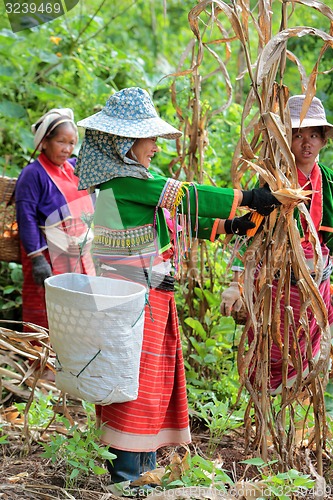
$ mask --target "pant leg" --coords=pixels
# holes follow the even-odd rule
[[[120,450],[110,447],[109,451],[118,457],[111,462],[107,460],[107,468],[111,475],[111,479],[112,483],[117,483],[125,481],[133,481],[139,478],[142,473],[156,468],[156,452],[131,452]]]
[[[156,452],[141,452],[140,455],[140,464],[141,474],[148,471],[152,470],[156,468]]]

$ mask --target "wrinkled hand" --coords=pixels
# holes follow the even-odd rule
[[[246,206],[255,210],[262,215],[266,216],[270,214],[277,206],[282,204],[273,196],[267,184],[261,188],[257,188],[250,190],[246,191],[242,191],[243,195],[243,199],[241,205]]]
[[[32,257],[32,274],[34,281],[37,285],[42,285],[44,284],[44,280],[49,277],[52,276],[52,272],[50,264],[49,264],[44,256],[45,255],[39,255],[35,257]]]
[[[238,282],[231,282],[228,288],[224,290],[221,296],[222,300],[220,306],[220,311],[223,316],[230,316],[232,311],[240,311],[242,307],[243,301],[242,301],[240,288]]]
[[[225,220],[225,226],[224,224],[225,233],[228,234],[236,234],[242,236],[246,235],[247,231],[255,227],[255,222],[254,224],[251,220],[250,222],[251,213],[248,213],[243,216]]]

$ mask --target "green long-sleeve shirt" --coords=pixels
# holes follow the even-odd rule
[[[101,185],[95,208],[94,225],[95,236],[94,245],[94,254],[98,256],[113,257],[132,257],[140,255],[144,256],[161,254],[171,247],[170,234],[164,215],[163,208],[168,209],[172,214],[178,206],[179,213],[184,213],[190,224],[192,235],[204,239],[214,240],[216,236],[216,228],[218,219],[233,218],[237,205],[237,191],[230,188],[218,188],[213,186],[188,184],[152,173],[152,178],[140,179],[132,177],[118,178],[110,180]]]

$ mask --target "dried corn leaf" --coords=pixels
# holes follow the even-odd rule
[[[273,14],[270,0],[262,0],[258,5],[258,17],[260,32],[259,40],[262,44],[261,47],[265,46],[271,38],[272,22],[271,24],[272,18],[272,14]]]
[[[285,45],[289,38],[294,37],[302,37],[308,35],[317,36],[329,44],[333,47],[333,37],[321,30],[315,28],[300,26],[302,27],[290,28],[280,32],[269,41],[263,50],[259,58],[256,76],[256,84],[260,86],[271,69],[272,65],[278,61],[282,53],[285,49]]]
[[[283,154],[287,163],[293,166],[293,169],[296,170],[293,153],[292,155],[290,147],[287,141],[286,134],[284,126],[281,122],[280,117],[271,112],[267,112],[262,114],[262,118],[267,129],[276,142],[278,147]]]
[[[311,195],[313,194],[313,190],[306,190],[300,187],[301,188],[282,188],[272,192],[272,193],[282,205],[296,205],[303,202],[311,199]]]
[[[286,52],[288,59],[296,65],[301,80],[301,84],[302,88],[301,89],[303,94],[306,92],[308,83],[308,77],[307,77],[305,69],[301,62],[293,53],[288,50]]]
[[[333,21],[333,10],[326,4],[317,0],[293,0],[294,3],[298,3],[306,6],[311,7],[322,13],[323,15],[332,21]]]
[[[277,190],[277,183],[275,177],[271,173],[264,169],[259,165],[255,163],[244,158],[242,160],[245,164],[249,166],[260,175],[265,182],[272,188],[273,185],[273,190],[274,192],[276,188]]]

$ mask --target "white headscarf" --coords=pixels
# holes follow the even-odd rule
[[[74,122],[74,115],[72,109],[68,108],[62,108],[58,109],[54,108],[49,111],[40,118],[36,123],[31,126],[31,130],[34,135],[34,145],[36,150],[41,151],[42,146],[42,142],[49,127],[52,123],[54,121],[63,116],[64,120],[57,121],[56,125],[57,127],[60,123],[69,122],[73,123],[76,130],[76,126]],[[48,132],[49,134],[52,130],[52,127]]]

